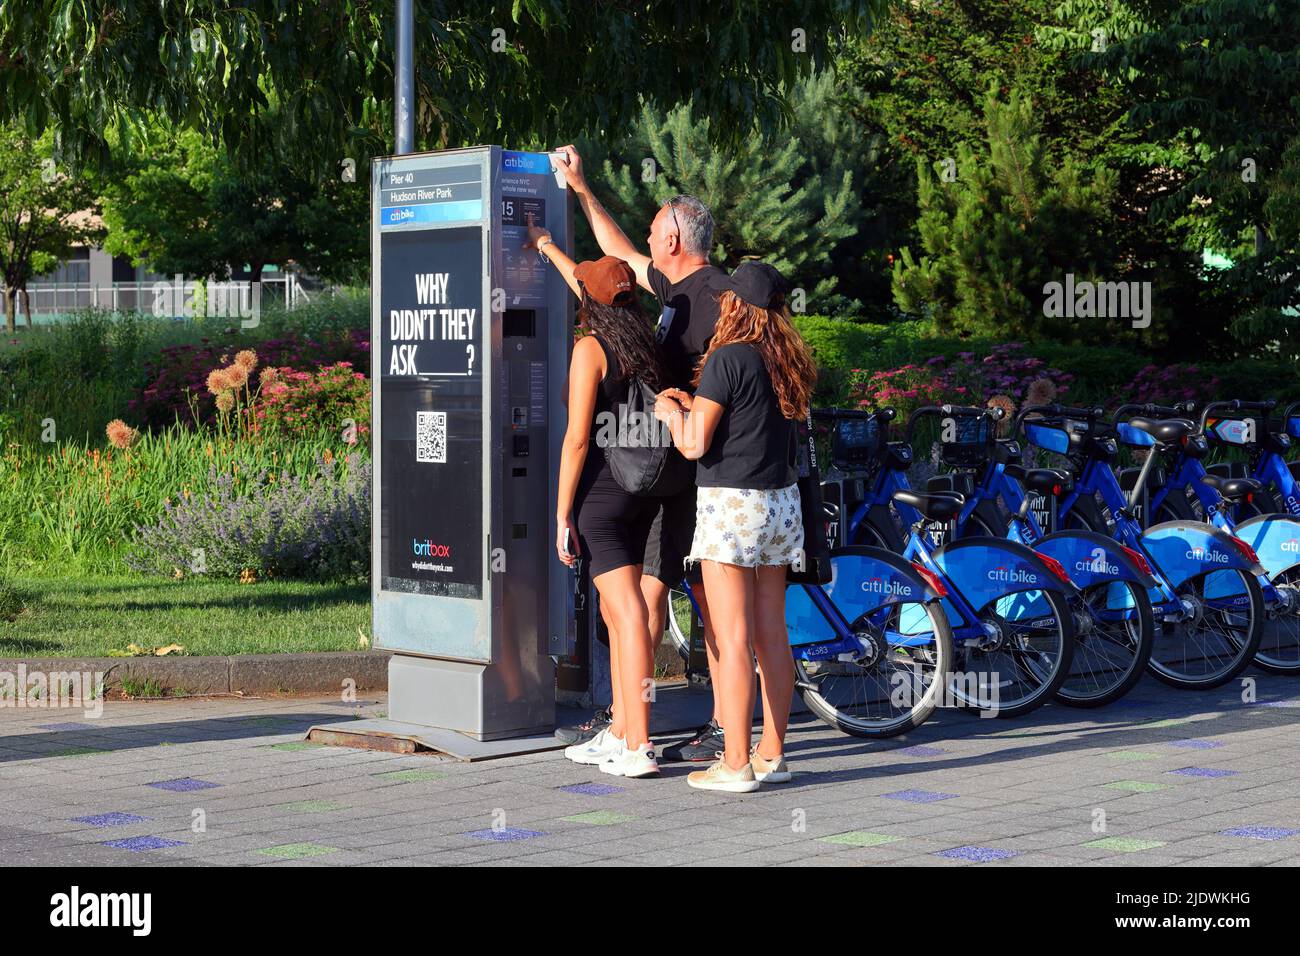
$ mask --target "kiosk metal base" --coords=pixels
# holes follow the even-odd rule
[[[460,761],[478,761],[560,749],[565,745],[550,733],[537,733],[507,739],[481,740],[456,731],[385,719],[365,719],[313,726],[305,738],[311,742],[405,754],[422,753],[447,756]],[[713,700],[711,690],[684,681],[658,687],[652,712],[651,731],[655,736],[667,736],[696,729],[710,718]],[[563,724],[577,724],[590,715],[590,711],[577,708],[556,707],[556,719]],[[797,697],[794,710],[801,709]]]
[[[550,732],[528,736],[496,740],[479,740],[455,731],[380,719],[367,719],[312,727],[305,738],[311,742],[404,754],[423,753],[446,756],[465,762],[506,757],[560,748],[565,746]]]

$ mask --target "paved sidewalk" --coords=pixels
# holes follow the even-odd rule
[[[976,865],[1296,865],[1300,857],[1300,682],[1257,673],[1258,702],[1243,703],[1239,684],[1205,694],[1181,693],[1147,680],[1125,701],[1094,712],[1053,706],[1016,721],[987,720],[947,711],[906,739],[872,744],[842,735],[805,716],[793,726],[788,750],[796,780],[746,795],[701,794],[685,785],[686,767],[670,764],[657,780],[627,781],[568,763],[556,752],[470,764],[424,756],[399,756],[302,744],[310,725],[385,711],[382,695],[353,706],[329,700],[201,700],[107,704],[102,719],[87,719],[78,711],[0,709],[0,862],[29,864],[148,865],[447,865],[472,864]]]

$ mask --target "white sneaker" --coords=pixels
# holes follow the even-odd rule
[[[761,783],[784,783],[792,780],[792,775],[787,766],[783,754],[772,760],[768,760],[759,756],[756,746],[751,753],[751,765],[756,779]]]
[[[601,772],[613,775],[634,778],[656,775],[660,772],[655,753],[651,744],[647,743],[634,750],[622,747],[615,753],[606,758],[599,766]]]
[[[567,746],[564,751],[564,757],[576,763],[586,765],[597,765],[624,748],[624,740],[616,737],[607,728],[602,730],[588,742]]]

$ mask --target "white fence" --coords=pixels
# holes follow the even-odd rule
[[[32,318],[50,320],[66,314],[89,308],[154,313],[156,300],[155,285],[161,283],[174,288],[174,279],[162,278],[98,285],[86,283],[53,284],[31,283],[28,288],[28,300]],[[297,275],[280,273],[262,277],[260,284],[260,306],[285,305],[291,309],[311,298]],[[234,302],[249,302],[250,285],[248,281],[208,282],[209,295],[221,291]],[[22,322],[26,316],[21,295],[18,299],[18,322]]]

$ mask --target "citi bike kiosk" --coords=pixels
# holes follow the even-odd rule
[[[573,298],[557,272],[524,246],[529,221],[547,227],[561,248],[570,247],[571,199],[549,155],[483,147],[376,158],[372,165],[372,614],[374,646],[390,650],[388,717],[317,730],[421,742],[430,732],[451,730],[481,741],[548,733],[555,725],[556,659],[574,651],[573,575],[553,554],[558,459],[566,421],[561,395],[572,338]]]

